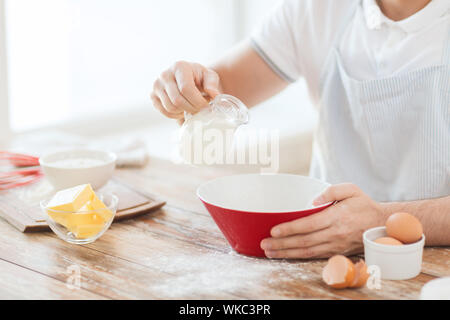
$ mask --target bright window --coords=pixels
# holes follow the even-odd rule
[[[153,81],[158,74],[176,60],[183,59],[207,63],[230,47],[236,40],[236,24],[232,21],[235,2],[228,0],[41,0],[5,0],[7,45],[9,77],[10,122],[12,130],[19,131],[39,127],[69,119],[95,116],[101,113],[112,113],[119,109],[150,106],[148,95]]]

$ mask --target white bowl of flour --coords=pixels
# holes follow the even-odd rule
[[[56,190],[59,190],[72,187],[77,185],[90,183],[93,188],[97,189],[104,185],[111,177],[114,170],[117,157],[114,153],[97,150],[85,149],[69,150],[52,153],[42,156],[39,160],[41,166],[46,177]]]

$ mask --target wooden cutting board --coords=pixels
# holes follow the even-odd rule
[[[45,220],[45,215],[42,211],[39,204],[40,200],[52,193],[51,186],[44,180],[35,184],[26,187],[18,188],[7,191],[0,191],[0,217],[2,217],[22,232],[33,232],[46,231],[51,230]],[[98,191],[103,192],[112,192],[119,198],[118,209],[115,217],[114,222],[131,218],[142,215],[161,208],[166,202],[158,200],[153,197],[142,192],[134,189],[130,186],[114,178]]]

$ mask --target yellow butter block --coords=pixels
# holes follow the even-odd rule
[[[47,212],[50,217],[56,222],[66,227],[67,225],[67,221],[68,213],[62,212],[64,213],[59,212],[55,212],[48,210]]]
[[[56,222],[62,225],[75,235],[75,237],[80,239],[93,237],[103,230],[105,224],[110,222],[114,215],[102,201],[97,196],[89,184],[85,184],[58,192],[50,201],[47,206],[49,216]]]
[[[86,238],[90,238],[95,236],[100,232],[102,231],[104,226],[103,223],[102,224],[82,225],[74,227],[72,231],[76,237],[81,239]]]
[[[93,197],[91,196],[95,194],[90,184],[84,184],[57,192],[49,202],[47,205],[47,209],[58,211],[73,212],[77,212]]]
[[[98,214],[94,212],[89,212],[91,213],[78,213],[70,214],[66,221],[66,228],[71,229],[78,226],[89,225],[103,225],[104,223],[104,219]]]
[[[113,217],[113,214],[102,201],[98,198],[96,194],[94,193],[91,198],[90,203],[90,207],[94,210],[100,215],[101,215],[105,222],[109,222]]]
[[[82,207],[78,213],[70,213],[67,218],[66,227],[78,238],[85,238],[89,237],[94,236],[100,231],[101,231],[105,223],[103,217],[96,212],[92,207],[89,202]]]

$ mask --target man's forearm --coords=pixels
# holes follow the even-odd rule
[[[414,201],[382,203],[383,208],[385,209],[386,219],[391,214],[397,212],[407,212],[417,217],[421,222],[423,226],[425,237],[426,235],[426,245],[433,245],[437,246],[444,245],[450,245],[450,196],[447,197],[432,199]]]
[[[276,94],[287,87],[288,83],[277,75],[252,48],[248,42],[244,42],[237,46],[210,68],[217,72],[220,78],[221,90],[225,93],[230,94],[239,98],[249,107],[255,106]]]

